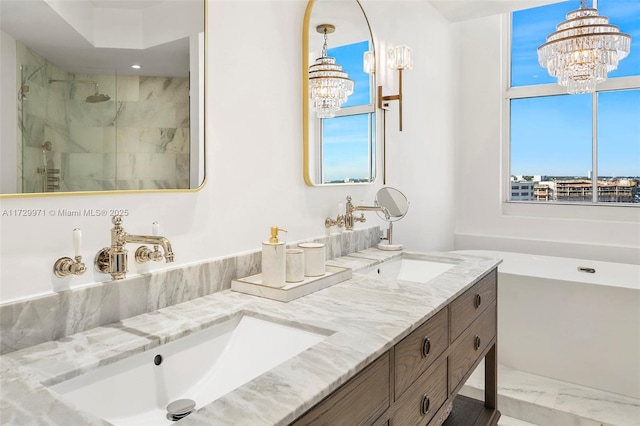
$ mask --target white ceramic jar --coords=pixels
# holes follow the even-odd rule
[[[321,276],[325,274],[325,245],[321,243],[301,243],[297,246],[304,250],[304,276]]]
[[[304,281],[305,272],[305,263],[304,265],[305,254],[303,249],[286,249],[286,282],[292,283]]]

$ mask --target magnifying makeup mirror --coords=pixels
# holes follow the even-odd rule
[[[409,207],[409,203],[405,195],[400,191],[391,187],[384,187],[377,192],[375,202],[377,206],[385,207],[389,214],[389,219],[382,212],[378,212],[379,217],[388,222],[389,222],[389,225],[386,236],[381,239],[387,242],[378,244],[378,249],[393,251],[401,250],[404,247],[400,244],[394,244],[392,240],[393,234],[393,222],[400,220],[406,215]]]

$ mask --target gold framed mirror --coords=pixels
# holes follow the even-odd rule
[[[1,0],[0,5],[0,35],[2,39],[2,130],[0,134],[1,197],[111,193],[115,192],[196,190],[203,185],[205,177],[205,143],[204,126],[206,13],[208,0],[81,0],[52,2],[44,0]]]
[[[309,0],[305,12],[302,36],[302,52],[303,172],[305,183],[310,186],[371,183],[376,179],[377,111],[375,101],[376,80],[374,71],[376,53],[371,29],[366,14],[358,0]],[[312,103],[310,85],[310,65],[328,57],[333,58],[353,82],[353,92],[332,116],[326,117],[315,108],[319,102]],[[364,60],[366,51],[368,63],[372,67],[366,72]]]

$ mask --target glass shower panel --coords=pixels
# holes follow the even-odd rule
[[[116,143],[115,121],[116,117],[115,75],[69,73],[40,57],[37,65],[21,65],[21,84],[19,100],[22,168],[17,171],[21,177],[19,184],[22,193],[43,192],[66,192],[116,189],[116,163],[115,159]],[[32,52],[31,57],[38,56]]]
[[[46,65],[22,65],[21,70],[21,86],[19,92],[19,116],[21,123],[19,130],[21,134],[21,143],[18,147],[22,161],[17,165],[18,175],[18,186],[19,192],[27,193],[50,192],[58,190],[59,186],[55,178],[59,178],[59,157],[57,165],[52,150],[52,143],[45,137],[45,130],[48,121],[47,106],[49,94],[45,83],[46,79]]]
[[[116,76],[112,74],[83,74],[77,73],[71,75],[70,82],[65,79],[59,82],[51,82],[52,89],[59,90],[64,103],[63,121],[64,121],[63,135],[65,142],[61,155],[63,181],[66,191],[99,191],[116,189],[116,163],[115,159],[116,145],[115,123],[116,119]]]

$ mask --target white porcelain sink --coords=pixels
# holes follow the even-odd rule
[[[244,314],[185,337],[84,374],[51,387],[55,391],[84,411],[91,413],[115,425],[129,425],[133,426],[174,424],[167,417],[167,404],[180,399],[192,399],[199,409],[321,341],[331,333],[311,332],[296,327],[254,317]],[[158,355],[162,356],[162,362],[156,366]]]
[[[388,279],[394,279],[421,283],[425,283],[454,267],[457,263],[442,262],[418,258],[408,257],[401,257],[400,259],[384,262],[364,272],[368,275],[377,276]]]

